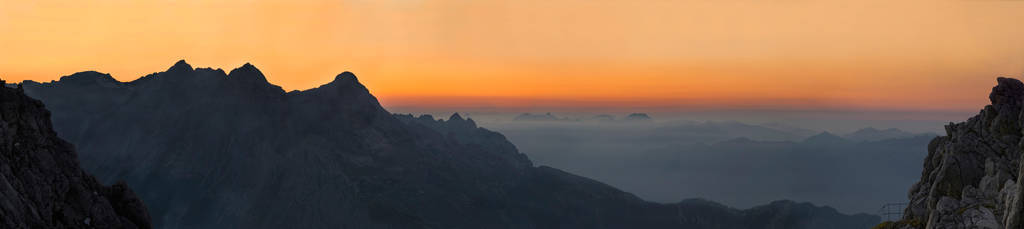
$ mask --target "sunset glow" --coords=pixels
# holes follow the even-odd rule
[[[352,71],[386,106],[463,107],[471,106],[522,107],[532,106],[724,108],[736,107],[814,109],[825,108],[972,110],[987,103],[986,95],[998,76],[1021,77],[1024,71],[1024,1],[621,1],[617,0],[501,1],[368,0],[320,1],[0,1],[0,77],[9,82],[26,80],[47,81],[87,69],[110,73],[119,80],[129,81],[185,58],[192,66],[231,69],[249,62],[260,68],[271,82],[289,90],[301,90],[327,83],[339,72]]]

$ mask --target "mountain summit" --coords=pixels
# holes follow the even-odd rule
[[[190,64],[189,64],[184,60],[179,60],[166,71],[164,71],[171,74],[180,73],[186,73],[190,72],[194,70]]]
[[[775,225],[767,228],[863,228],[878,221],[878,217],[863,215],[848,216],[830,212],[806,215],[787,210],[756,211],[764,217],[743,217],[744,213],[712,205],[666,204],[648,202],[604,184],[549,167],[536,166],[502,135],[476,126],[474,120],[455,114],[445,121],[428,116],[394,115],[385,110],[351,72],[340,73],[333,81],[310,90],[286,92],[268,83],[256,67],[247,64],[230,72],[205,68],[193,69],[182,61],[165,72],[155,73],[130,82],[107,85],[59,81],[47,83],[24,82],[25,92],[44,101],[53,112],[53,122],[58,133],[79,147],[83,167],[105,182],[125,179],[149,206],[156,226],[166,228],[744,228],[748,225]]]

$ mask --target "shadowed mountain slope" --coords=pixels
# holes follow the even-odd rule
[[[151,228],[149,216],[141,201],[122,182],[109,187],[103,186],[93,177],[80,168],[72,145],[58,137],[51,127],[50,114],[39,101],[28,97],[18,88],[8,88],[0,79],[0,228]]]
[[[682,219],[684,204],[654,204],[601,183],[548,167],[536,167],[500,134],[477,127],[474,121],[455,115],[443,122],[428,116],[393,115],[385,110],[353,74],[344,72],[331,82],[311,90],[286,92],[268,83],[262,73],[249,63],[226,74],[221,69],[193,68],[182,60],[164,72],[155,73],[130,82],[119,82],[104,74],[93,72],[77,73],[49,83],[24,82],[26,92],[44,101],[54,112],[54,124],[61,135],[80,146],[83,166],[104,181],[125,179],[149,205],[156,225],[165,228],[600,228],[695,228],[697,224]],[[840,216],[823,228],[863,228],[866,221],[877,220],[877,216]],[[799,218],[785,222],[795,226],[813,220]],[[705,223],[728,225],[726,221],[699,221]],[[757,227],[762,228],[803,228],[799,227]],[[707,227],[712,228],[749,228],[745,227]],[[772,213],[790,216],[789,212]]]

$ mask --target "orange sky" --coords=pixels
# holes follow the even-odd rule
[[[462,107],[471,106],[524,107],[533,106],[755,108],[958,109],[975,110],[987,102],[987,94],[998,75],[1021,77],[1024,73],[1024,1],[873,1],[741,0],[712,1],[626,0],[546,0],[472,1],[468,0],[218,1],[0,1],[0,77],[9,81],[33,80],[47,81],[82,70],[107,71],[122,82],[165,69],[181,58],[195,66],[231,69],[249,61],[265,72],[269,81],[288,90],[311,88],[327,82],[342,71],[353,71],[386,106]]]

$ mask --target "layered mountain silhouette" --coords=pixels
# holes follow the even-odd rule
[[[1020,180],[1022,173],[1021,165],[1024,123],[1024,84],[1016,79],[1000,77],[989,96],[991,104],[984,107],[979,114],[964,122],[947,124],[945,136],[935,137],[928,146],[928,153],[920,179],[909,191],[909,203],[901,221],[882,223],[879,228],[1024,228],[1024,219],[1021,214],[1024,210],[1024,195]]]
[[[798,141],[820,133],[820,131],[783,129],[765,126],[732,121],[677,121],[660,126],[650,131],[643,137],[654,138],[671,139],[678,142],[699,142],[710,143],[742,137],[749,138],[754,140],[773,141]]]
[[[849,140],[826,131],[810,137],[809,137],[802,142],[807,145],[828,146],[840,146],[853,143],[849,141]]]
[[[587,121],[610,122],[614,121],[629,122],[650,122],[654,120],[651,117],[644,113],[632,113],[617,121],[614,116],[606,114],[597,115],[589,118],[578,118],[560,117],[549,112],[543,114],[525,113],[520,114],[513,118],[513,121],[551,122],[580,122]]]
[[[904,138],[916,136],[921,135],[894,128],[883,129],[879,129],[868,127],[869,128],[864,128],[851,133],[849,133],[843,136],[844,138],[856,141],[878,141],[888,139]]]
[[[39,101],[26,96],[20,88],[10,88],[0,79],[0,228],[151,228],[149,215],[142,203],[124,183],[118,183],[109,187],[101,185],[96,179],[81,169],[72,145],[59,138],[51,127],[50,114]]]
[[[577,120],[573,120],[563,117],[558,117],[549,112],[550,113],[540,114],[524,113],[517,116],[512,120],[519,121],[579,121]]]
[[[906,191],[890,187],[913,183],[920,175],[920,163],[927,155],[927,144],[935,136],[919,136],[870,142],[855,142],[828,133],[815,138],[810,138],[803,141],[766,141],[743,137],[711,143],[672,144],[649,150],[639,150],[613,154],[588,154],[585,150],[573,155],[567,152],[557,157],[540,158],[534,161],[604,182],[649,200],[672,201],[681,196],[690,197],[697,196],[723,202],[735,206],[750,206],[781,198],[793,199],[831,206],[845,212],[865,212],[874,213],[885,203],[904,202]]]
[[[227,73],[219,69],[193,68],[181,60],[166,71],[152,74],[130,82],[121,82],[99,72],[80,72],[50,83],[23,82],[24,92],[43,101],[53,112],[54,129],[80,149],[82,166],[105,182],[124,179],[148,205],[155,226],[163,228],[637,228],[862,228],[875,224],[879,217],[866,215],[843,216],[832,209],[785,202],[773,203],[766,207],[742,211],[703,202],[651,203],[599,182],[544,166],[537,167],[500,134],[477,127],[475,122],[457,114],[444,121],[429,116],[393,115],[386,111],[352,73],[341,73],[331,82],[314,89],[287,92],[269,83],[259,70],[248,64]]]

